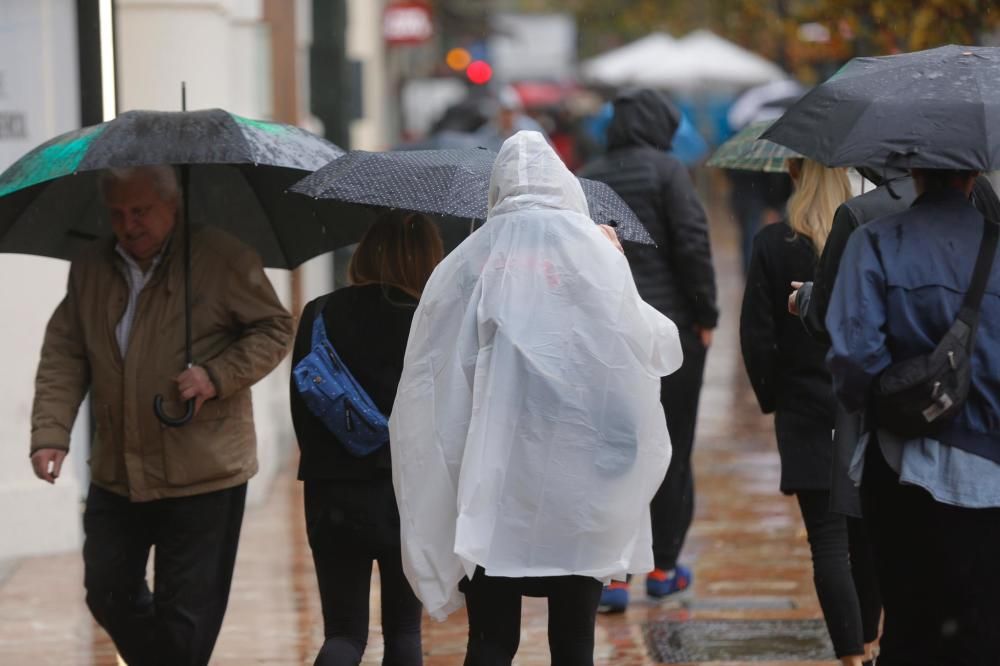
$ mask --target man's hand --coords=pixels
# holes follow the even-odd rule
[[[711,346],[713,339],[713,333],[714,329],[704,328],[695,326],[695,329],[699,336],[703,346],[707,349]]]
[[[31,456],[31,462],[35,475],[40,479],[52,484],[54,484],[60,473],[62,464],[68,452],[61,449],[47,448],[43,448],[35,451]]]
[[[619,252],[625,253],[614,228],[608,225],[603,225],[598,225],[598,228]]]
[[[205,401],[217,397],[217,392],[215,387],[204,368],[196,365],[183,372],[175,378],[182,401],[195,399],[195,415],[199,412]]]
[[[790,314],[797,315],[799,314],[797,300],[798,292],[805,283],[792,280],[791,285],[793,290],[788,297],[788,301],[787,308]]]

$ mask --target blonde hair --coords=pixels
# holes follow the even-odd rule
[[[348,269],[348,278],[353,285],[382,284],[394,286],[418,298],[431,274],[444,255],[442,241],[436,225],[423,215],[413,214],[402,217],[397,213],[387,213],[378,219],[363,236],[351,259]]]
[[[814,245],[817,255],[821,254],[831,228],[835,212],[838,207],[853,196],[846,169],[842,168],[828,168],[811,159],[803,159],[795,189],[787,204],[789,225],[796,234],[808,238]]]

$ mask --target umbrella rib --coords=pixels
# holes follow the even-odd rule
[[[248,138],[244,132],[240,123],[233,119],[233,115],[227,111],[224,111],[227,117],[228,122],[235,127],[237,133],[243,142],[246,148],[246,153],[250,159],[250,164],[256,165],[257,163],[254,159],[252,146]]]
[[[851,130],[874,108],[877,103],[888,97],[893,97],[897,96],[900,89],[909,87],[912,81],[906,80],[897,80],[896,85],[883,87],[878,95],[866,102],[859,112],[853,119],[850,125]],[[866,160],[874,156],[878,153],[878,145],[867,154]],[[833,156],[836,158],[842,153],[842,145]],[[838,163],[837,158],[833,162]],[[852,164],[846,166],[856,166]]]
[[[974,72],[973,78],[975,82],[979,99],[982,100],[980,107],[982,123],[982,135],[985,140],[985,149],[987,154],[984,155],[986,164],[990,164],[991,158],[989,154],[990,148],[990,142],[988,138],[989,131],[988,124],[988,119],[986,111],[986,104],[979,76],[982,70],[977,68]]]

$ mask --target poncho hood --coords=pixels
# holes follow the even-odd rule
[[[570,211],[589,217],[589,208],[579,180],[572,174],[539,132],[521,131],[506,140],[498,153],[491,176],[489,191],[489,209],[488,218],[507,213],[535,208]]]

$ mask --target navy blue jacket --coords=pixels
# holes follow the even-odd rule
[[[825,322],[832,342],[828,361],[838,399],[852,412],[864,408],[874,378],[892,363],[930,352],[954,323],[970,281],[983,230],[984,216],[958,191],[926,193],[918,197],[911,208],[860,227],[848,240]],[[965,407],[943,430],[938,441],[1000,462],[1000,268],[995,261],[980,310],[980,322],[972,360],[972,383]]]

